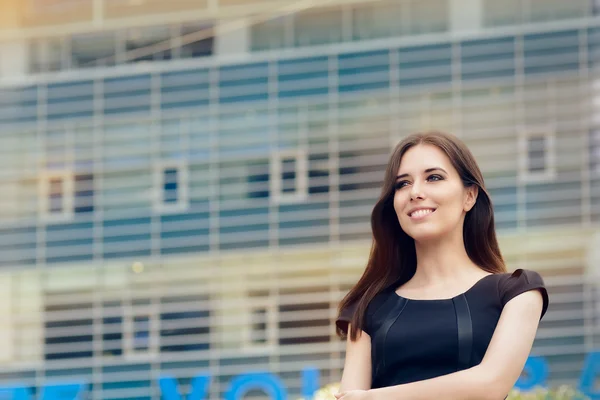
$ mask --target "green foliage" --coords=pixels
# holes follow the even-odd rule
[[[589,398],[571,387],[567,386],[559,386],[561,387],[548,389],[546,388],[537,388],[531,391],[521,392],[515,389],[508,396],[507,400],[590,400]]]
[[[506,400],[590,400],[590,398],[584,395],[573,388],[568,386],[561,386],[556,388],[537,388],[531,391],[521,392],[517,389],[513,389],[508,396]],[[312,399],[305,399],[308,400],[335,400],[333,394],[338,392],[339,384],[335,383],[326,386],[317,391]],[[306,400],[304,399],[297,399],[300,400]]]

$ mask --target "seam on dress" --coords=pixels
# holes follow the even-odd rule
[[[472,356],[473,336],[472,318],[466,297],[464,294],[452,300],[456,314],[458,346],[457,362],[458,370],[468,369],[470,366]]]
[[[386,364],[385,359],[385,353],[384,349],[388,334],[391,327],[397,320],[404,310],[408,303],[408,299],[401,298],[399,302],[389,311],[388,315],[392,314],[396,314],[394,318],[388,320],[381,333],[382,337],[379,350],[379,362],[377,363],[378,368],[381,365],[381,368],[385,368]],[[376,368],[376,374],[380,369]]]

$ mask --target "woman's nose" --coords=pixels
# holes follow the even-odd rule
[[[422,187],[420,183],[413,183],[410,194],[411,196],[411,200],[419,199],[423,199],[424,198],[424,194],[422,192]]]

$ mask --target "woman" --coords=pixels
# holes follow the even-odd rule
[[[523,270],[507,273],[496,239],[492,204],[484,185],[482,174],[468,148],[455,136],[435,132],[408,136],[395,148],[388,165],[381,196],[373,210],[371,220],[374,239],[369,261],[362,277],[340,304],[340,314],[336,322],[339,336],[348,336],[345,365],[338,400],[371,399],[445,400],[458,399],[504,399],[518,379],[530,352],[540,320],[548,307],[548,296],[542,279],[535,271]]]

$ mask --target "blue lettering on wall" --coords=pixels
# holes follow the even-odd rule
[[[198,375],[191,380],[191,391],[185,398],[188,400],[202,400],[208,397],[208,390],[210,381],[210,377],[206,375]],[[159,386],[161,390],[163,400],[183,400],[184,398],[179,393],[177,380],[172,377],[161,377],[159,380]]]
[[[253,372],[239,375],[232,380],[225,396],[225,400],[241,400],[250,390],[259,390],[264,392],[274,400],[287,400],[288,396],[287,389],[279,377],[267,372]],[[189,392],[186,396],[179,391],[179,386],[176,378],[169,376],[160,377],[158,382],[161,390],[163,400],[205,400],[208,396],[211,377],[205,374],[200,374],[192,379]],[[521,376],[515,385],[518,389],[526,391],[539,386],[546,386],[549,373],[548,362],[542,357],[532,357],[528,358]],[[41,388],[38,400],[82,400],[87,387],[87,382],[75,382],[47,384]],[[593,400],[600,400],[600,391],[594,388],[594,380],[600,373],[600,352],[592,352],[587,355],[580,379],[579,390]],[[303,398],[309,398],[320,388],[319,371],[315,368],[305,368],[301,374],[302,384],[301,390]],[[35,400],[29,385],[12,385],[0,387],[0,400]]]
[[[68,383],[55,383],[47,385],[42,388],[39,400],[78,400],[82,399],[87,385],[83,382],[70,382]],[[0,400],[33,400],[33,397],[28,387],[24,386],[13,386],[9,387],[4,387],[0,388]]]
[[[20,386],[15,386],[11,387],[4,387],[0,388],[0,400],[32,400],[31,394],[28,388]]]
[[[230,389],[227,393],[225,397],[226,400],[237,400],[242,399],[247,392],[253,389],[257,389],[261,390],[270,396],[271,399],[276,400],[287,400],[287,390],[279,378],[272,374],[267,372],[257,373],[244,374],[236,377],[232,380]]]
[[[320,388],[320,376],[318,368],[305,368],[302,372],[302,397],[307,399],[313,396],[316,391]]]
[[[594,382],[596,377],[600,371],[600,352],[593,352],[588,354],[585,360],[583,369],[582,374],[580,379],[579,390],[593,400],[600,400],[600,391],[594,389],[595,385]]]
[[[521,376],[514,386],[518,389],[524,391],[532,390],[537,386],[545,386],[549,372],[547,363],[543,357],[529,357],[525,365]]]

